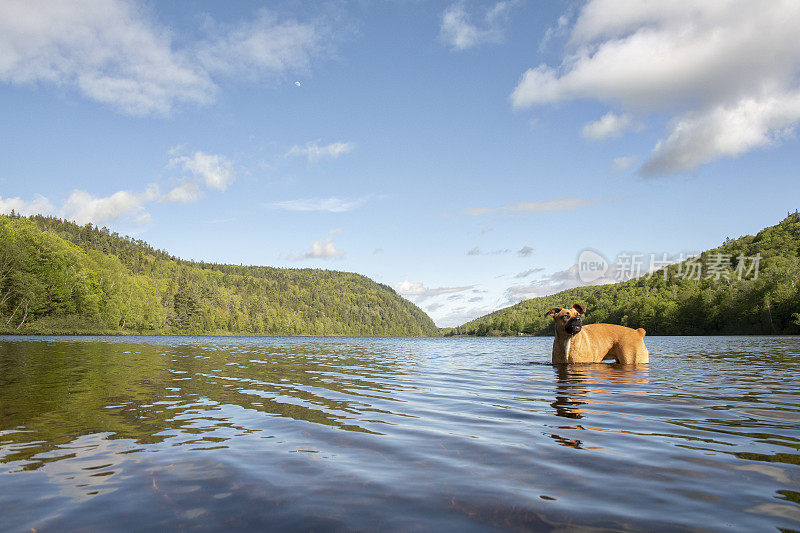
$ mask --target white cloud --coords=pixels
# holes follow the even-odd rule
[[[411,297],[418,302],[440,295],[458,293],[472,289],[474,285],[458,287],[449,287],[427,288],[422,283],[412,282],[406,279],[394,285],[394,289],[400,294],[407,297]]]
[[[97,224],[112,222],[124,217],[131,217],[136,224],[146,224],[150,222],[150,216],[145,209],[145,204],[158,197],[157,188],[151,186],[144,192],[139,194],[128,191],[119,191],[107,197],[96,197],[83,190],[73,190],[63,204],[58,208],[54,207],[49,199],[37,194],[32,202],[27,202],[18,197],[12,198],[0,198],[0,213],[8,214],[12,209],[16,212],[26,216],[36,214],[55,215],[82,225],[90,222]]]
[[[520,202],[509,204],[495,208],[468,208],[464,210],[464,213],[471,216],[478,216],[490,214],[504,215],[534,213],[546,213],[573,210],[597,204],[601,200],[593,199],[571,198],[562,198],[553,200],[529,202]]]
[[[586,124],[582,130],[582,134],[584,138],[592,140],[601,140],[619,136],[625,131],[635,127],[634,121],[632,115],[628,114],[617,115],[612,112],[608,112],[602,117],[599,120]]]
[[[98,197],[84,190],[74,189],[59,208],[54,208],[49,199],[37,194],[32,202],[27,202],[19,198],[0,198],[0,213],[14,211],[26,215],[37,213],[44,214],[54,214],[82,225],[90,222],[97,224],[111,223],[126,217],[139,225],[150,224],[151,216],[146,210],[146,205],[153,201],[186,203],[193,202],[202,196],[201,184],[214,189],[223,190],[234,180],[231,163],[224,156],[195,152],[191,157],[183,156],[176,156],[173,149],[169,166],[180,165],[190,176],[183,178],[180,183],[165,194],[161,194],[158,185],[150,183],[144,191],[139,193],[126,190],[121,190],[104,197]]]
[[[145,211],[141,213],[134,218],[134,224],[141,226],[147,226],[151,224],[152,220],[150,213]]]
[[[273,206],[281,209],[293,211],[324,211],[337,213],[349,211],[363,205],[370,197],[364,197],[354,200],[346,200],[333,197],[322,199],[303,199],[282,201],[273,203]]]
[[[505,291],[505,296],[506,300],[504,306],[511,305],[527,299],[549,295],[571,288],[587,284],[581,282],[578,276],[578,268],[576,264],[568,269],[535,279],[527,284],[509,286]],[[526,277],[521,274],[515,276],[515,278]],[[603,281],[591,283],[592,284],[599,284]]]
[[[506,305],[512,305],[521,301],[541,296],[543,296],[557,292],[552,286],[526,285],[515,285],[507,288],[505,292]]]
[[[287,157],[300,155],[307,157],[309,161],[316,161],[323,158],[337,158],[341,155],[351,152],[355,147],[355,143],[349,142],[336,142],[321,146],[316,142],[310,142],[303,146],[295,145],[286,153]]]
[[[504,255],[512,253],[512,249],[497,249],[489,251],[483,251],[478,247],[474,247],[466,252],[466,255],[471,256],[481,256]],[[533,251],[531,247],[526,245],[516,252],[517,256],[524,257],[530,256]]]
[[[446,313],[432,316],[439,327],[456,327],[481,316],[483,316],[495,310],[494,308],[483,305],[482,306],[472,307],[462,306],[454,308]]]
[[[478,216],[482,215],[489,214],[496,210],[492,208],[467,208],[462,211],[471,216]]]
[[[467,251],[466,255],[470,256],[489,255],[504,255],[512,252],[510,249],[498,249],[490,251],[485,252],[481,251],[479,247],[475,247]]]
[[[667,174],[687,171],[721,156],[738,156],[756,148],[776,143],[791,134],[800,117],[800,90],[791,94],[772,95],[758,99],[743,99],[731,106],[720,106],[701,112],[685,114],[674,121],[668,138],[658,144],[639,172],[645,177],[655,177]]]
[[[636,162],[637,158],[636,156],[624,156],[615,158],[613,163],[612,170],[615,173],[619,173],[623,172],[632,166]]]
[[[290,255],[289,260],[298,261],[310,259],[333,259],[345,257],[346,252],[341,250],[336,249],[331,236],[330,236],[325,239],[320,239],[313,242],[309,251],[297,256]],[[331,235],[341,232],[339,231],[333,231]]]
[[[394,285],[394,288],[399,294],[407,296],[415,296],[423,294],[426,290],[422,283],[416,282],[412,282],[406,279]]]
[[[131,0],[4,0],[0,12],[0,81],[24,85],[44,83],[75,90],[92,100],[109,104],[124,113],[134,115],[167,115],[178,105],[204,105],[213,102],[219,89],[213,78],[217,74],[256,78],[308,67],[310,58],[320,50],[318,29],[311,25],[279,20],[262,10],[252,21],[231,28],[204,42],[188,41],[183,49],[176,47],[172,30],[158,24],[143,6]]]
[[[552,39],[557,36],[563,36],[566,32],[570,17],[566,14],[560,16],[557,20],[557,24],[554,26],[547,29],[539,45],[539,51],[544,52]]]
[[[519,273],[514,276],[514,278],[525,278],[534,273],[538,273],[543,271],[544,269],[540,267],[538,268],[533,268]]]
[[[170,190],[169,192],[161,197],[161,201],[167,202],[186,203],[190,203],[199,199],[202,194],[200,190],[199,185],[196,181],[190,180],[185,180],[184,182]]]
[[[612,263],[603,275],[589,281],[582,281],[579,272],[577,263],[564,270],[537,278],[526,284],[509,286],[505,291],[506,300],[503,306],[511,305],[530,298],[551,295],[572,288],[582,286],[601,285],[617,283],[624,280],[618,277],[618,272],[625,271],[626,266],[619,263]],[[515,275],[514,278],[524,278],[531,274],[541,272],[543,268],[537,268]],[[650,270],[649,265],[638,275],[644,275]]]
[[[797,79],[800,74],[800,41],[796,36],[800,21],[800,2],[754,2],[747,0],[704,2],[677,0],[666,2],[634,2],[615,0],[591,0],[583,7],[571,32],[570,51],[557,69],[543,64],[526,71],[510,97],[515,107],[523,107],[581,98],[593,99],[640,113],[665,112],[673,116],[667,138],[658,145],[641,169],[642,175],[653,176],[690,170],[700,164],[725,156],[735,156],[780,140],[799,122]]]
[[[107,197],[95,197],[84,190],[74,190],[63,205],[60,211],[62,217],[82,225],[91,222],[98,224],[113,222],[122,217],[135,215],[140,217],[145,213],[144,204],[148,201],[153,199],[151,193],[136,194],[128,191],[119,191]]]
[[[236,179],[233,170],[233,165],[225,156],[196,151],[189,156],[179,154],[182,147],[177,147],[170,150],[171,157],[168,164],[169,168],[180,167],[185,175],[177,186],[173,187],[169,192],[160,197],[161,202],[191,203],[198,200],[204,195],[200,185],[223,192]]]
[[[115,0],[5,0],[0,15],[0,79],[16,84],[33,84],[43,82],[75,88],[91,99],[112,104],[124,112],[136,115],[167,113],[174,105],[182,103],[203,104],[212,101],[216,88],[205,72],[194,66],[187,55],[173,50],[169,33],[155,25],[144,13],[130,2]]]
[[[222,191],[226,190],[227,186],[235,180],[231,162],[223,156],[214,154],[208,154],[201,151],[196,151],[191,157],[187,156],[183,156],[173,157],[170,161],[170,166],[175,166],[180,165],[184,171],[191,173],[193,176],[203,181],[206,187]]]
[[[497,3],[492,7],[486,10],[482,27],[472,23],[463,2],[457,2],[448,7],[443,13],[440,34],[442,40],[456,50],[463,50],[485,43],[498,43],[503,42],[509,12],[514,3],[510,1],[502,1]]]
[[[19,197],[7,198],[0,197],[0,213],[5,214],[10,214],[12,210],[16,213],[25,216],[36,214],[48,215],[54,213],[54,208],[47,197],[37,194],[32,201],[28,202],[23,200]]]
[[[312,58],[322,48],[320,30],[312,24],[300,23],[292,20],[280,21],[277,17],[265,10],[261,10],[251,22],[246,22],[223,32],[214,39],[200,44],[196,53],[200,63],[210,72],[217,72],[233,76],[257,77],[261,74],[270,74],[301,71],[308,70]]]

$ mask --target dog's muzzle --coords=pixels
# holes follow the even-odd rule
[[[570,335],[574,335],[580,332],[582,328],[582,323],[580,317],[574,317],[566,323],[564,328],[566,333]]]

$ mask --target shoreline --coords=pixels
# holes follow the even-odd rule
[[[264,338],[373,338],[377,339],[386,338],[490,338],[498,339],[525,338],[553,338],[553,335],[486,335],[482,336],[474,335],[357,335],[350,334],[336,335],[320,335],[306,334],[284,335],[265,335],[246,333],[218,332],[214,333],[158,333],[136,332],[31,332],[18,332],[0,331],[0,341],[5,337],[210,337],[241,337]],[[709,333],[701,335],[692,334],[648,335],[648,337],[774,337],[779,338],[800,337],[800,335],[775,333]]]

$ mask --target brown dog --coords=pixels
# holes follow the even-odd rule
[[[552,364],[589,363],[598,363],[608,359],[615,359],[619,364],[630,365],[649,363],[649,353],[643,341],[646,332],[642,327],[636,330],[624,326],[605,323],[582,325],[582,317],[586,311],[585,307],[575,303],[570,309],[554,307],[544,315],[554,317],[556,333],[553,346]]]

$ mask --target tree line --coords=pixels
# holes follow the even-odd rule
[[[75,333],[220,334],[267,335],[376,335],[416,336],[437,334],[437,328],[424,312],[388,287],[359,274],[318,269],[292,269],[229,265],[181,260],[146,243],[88,223],[82,226],[59,218],[36,215],[25,218],[15,214],[0,217],[0,331],[8,333]]]
[[[552,320],[543,316],[552,307],[570,306],[578,301],[588,307],[585,323],[609,322],[636,328],[643,327],[652,335],[800,334],[800,215],[795,211],[777,225],[766,228],[755,235],[726,240],[721,246],[702,253],[699,257],[667,266],[650,276],[641,276],[618,284],[577,287],[549,296],[530,299],[445,331],[445,335],[553,335]],[[685,275],[696,264],[714,265],[713,271],[696,276]],[[757,272],[752,269],[752,262],[757,260]]]

